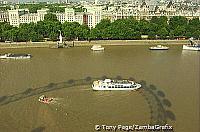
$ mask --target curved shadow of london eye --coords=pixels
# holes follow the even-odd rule
[[[167,122],[168,120],[175,121],[176,119],[175,115],[170,109],[170,108],[172,105],[172,104],[169,100],[164,97],[166,97],[164,92],[158,89],[156,86],[152,85],[147,86],[145,80],[144,82],[143,80],[138,83],[142,84],[142,90],[141,88],[138,92],[143,96],[147,103],[150,110],[150,115],[151,115],[149,124],[155,125],[154,124],[164,125],[168,123]],[[99,78],[87,77],[84,79],[79,79],[77,80],[71,79],[65,82],[57,83],[50,83],[46,86],[32,89],[33,88],[28,88],[28,89],[20,93],[15,94],[11,95],[1,96],[0,99],[0,106],[3,106],[9,104],[13,102],[19,101],[29,97],[42,94],[48,92],[52,91],[66,88],[70,88],[74,86],[89,85],[91,85],[94,80],[103,79],[108,78],[105,76],[103,76]],[[120,76],[116,76],[118,77],[112,78],[113,79],[125,79]],[[127,79],[133,80],[135,79],[131,77]]]

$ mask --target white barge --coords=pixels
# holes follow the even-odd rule
[[[200,51],[200,44],[199,44],[192,39],[194,38],[190,38],[190,40],[189,38],[190,44],[186,45],[183,45],[183,50],[187,50]]]
[[[116,80],[106,79],[104,80],[100,80],[94,81],[92,86],[93,90],[136,90],[140,88],[141,88],[141,84],[137,83],[133,81],[127,80]]]
[[[31,54],[16,54],[9,53],[5,54],[1,54],[0,56],[0,59],[30,59],[32,57]]]
[[[159,45],[153,47],[149,47],[150,50],[168,50],[169,48],[170,47]]]
[[[93,45],[91,49],[91,50],[96,51],[104,51],[104,47],[103,47],[100,45]]]

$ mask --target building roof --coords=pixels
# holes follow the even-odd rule
[[[142,9],[144,6],[147,6],[146,2],[144,1],[141,6]]]
[[[167,8],[171,8],[169,7],[173,6],[173,4],[171,0],[167,6]]]

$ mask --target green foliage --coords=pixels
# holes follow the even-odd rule
[[[32,13],[37,13],[37,10],[39,10],[43,8],[45,8],[46,5],[43,3],[39,3],[41,4],[20,4],[19,7],[21,9],[25,9],[25,8],[29,9],[29,12]]]
[[[61,7],[53,5],[50,5],[48,6],[49,12],[55,13],[58,12],[63,13],[61,12],[65,12],[65,7]]]
[[[110,38],[110,35],[109,28],[111,24],[110,20],[106,19],[102,19],[104,20],[100,20],[102,21],[96,25],[95,29],[93,32],[93,36],[95,33],[97,37],[95,38],[100,39],[106,39]],[[99,30],[97,31],[95,31],[95,30]]]
[[[168,22],[166,17],[153,17],[150,21],[142,20],[138,21],[131,17],[127,19],[119,19],[111,23],[110,20],[106,19],[101,20],[101,22],[97,24],[95,28],[89,29],[87,25],[81,25],[76,22],[65,22],[62,24],[58,21],[55,15],[51,13],[45,14],[45,20],[36,23],[22,24],[18,27],[13,27],[8,24],[10,23],[0,23],[0,41],[4,41],[8,40],[13,41],[25,41],[23,42],[32,41],[41,41],[45,38],[48,38],[54,41],[58,39],[59,34],[59,30],[61,30],[65,39],[70,40],[78,39],[79,40],[88,40],[95,39],[93,40],[110,39],[122,40],[127,39],[141,39],[141,35],[148,35],[148,39],[157,39],[156,35],[160,39],[169,39],[167,38],[173,39],[179,37],[187,37],[187,38],[191,37],[200,38],[200,19],[193,19],[188,21],[185,17],[173,17]]]
[[[11,9],[10,6],[1,6],[0,9],[0,11],[6,11]]]
[[[85,8],[79,7],[74,7],[73,10],[74,8],[75,12],[85,12],[87,10]]]
[[[78,32],[80,25],[80,24],[76,22],[64,22],[62,26],[62,30],[64,33],[65,38],[69,40],[73,40],[77,38],[79,36]]]
[[[196,38],[200,38],[200,29],[196,30],[193,34],[193,37]]]
[[[174,35],[179,37],[184,36],[185,36],[185,34],[186,30],[184,26],[180,26],[178,25],[174,30]]]
[[[156,39],[156,33],[154,31],[150,31],[149,33],[148,31],[148,38],[151,39]]]
[[[44,21],[58,21],[58,20],[55,14],[49,13],[44,16]]]
[[[185,17],[181,16],[174,16],[176,17],[172,17],[169,22],[169,27],[171,30],[175,30],[178,26],[181,26],[186,27],[188,23],[188,21]]]
[[[194,18],[196,19],[189,20],[189,22],[186,28],[186,35],[187,37],[191,37],[200,38],[200,33],[199,35],[200,29],[200,20],[198,18]]]
[[[144,35],[147,35],[149,30],[149,25],[150,25],[148,21],[144,20],[140,20],[142,21],[139,21],[138,25],[140,33]]]
[[[21,4],[19,5],[20,9],[25,9],[25,8],[29,9],[29,12],[32,13],[36,13],[38,9],[39,10],[43,8],[48,8],[51,13],[62,12],[66,11],[65,10],[65,7],[59,7],[64,5],[60,4],[52,4],[40,3],[38,4]]]
[[[168,32],[166,28],[164,27],[159,30],[158,31],[158,35],[159,35],[161,39],[165,39],[168,35]]]
[[[74,34],[77,34],[78,39],[81,40],[87,40],[88,39],[90,30],[89,29],[87,25],[80,25],[77,29],[76,33]]]

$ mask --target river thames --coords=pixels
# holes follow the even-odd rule
[[[200,72],[200,52],[192,51],[183,51],[181,46],[170,46],[169,51],[150,51],[147,46],[105,46],[105,52],[92,52],[89,47],[78,47],[67,49],[32,48],[20,49],[1,49],[0,54],[7,53],[30,53],[34,57],[29,60],[0,60],[0,131],[3,132],[95,132],[95,125],[107,125],[111,126],[122,125],[143,125],[154,124],[163,125],[168,124],[172,126],[175,132],[199,132],[199,116],[200,92],[199,88]],[[123,79],[131,79],[142,84],[142,88],[137,91],[93,91],[91,87],[92,81],[98,79],[104,78]],[[57,98],[57,101],[53,104],[43,104],[38,101],[38,96],[45,95]]]

